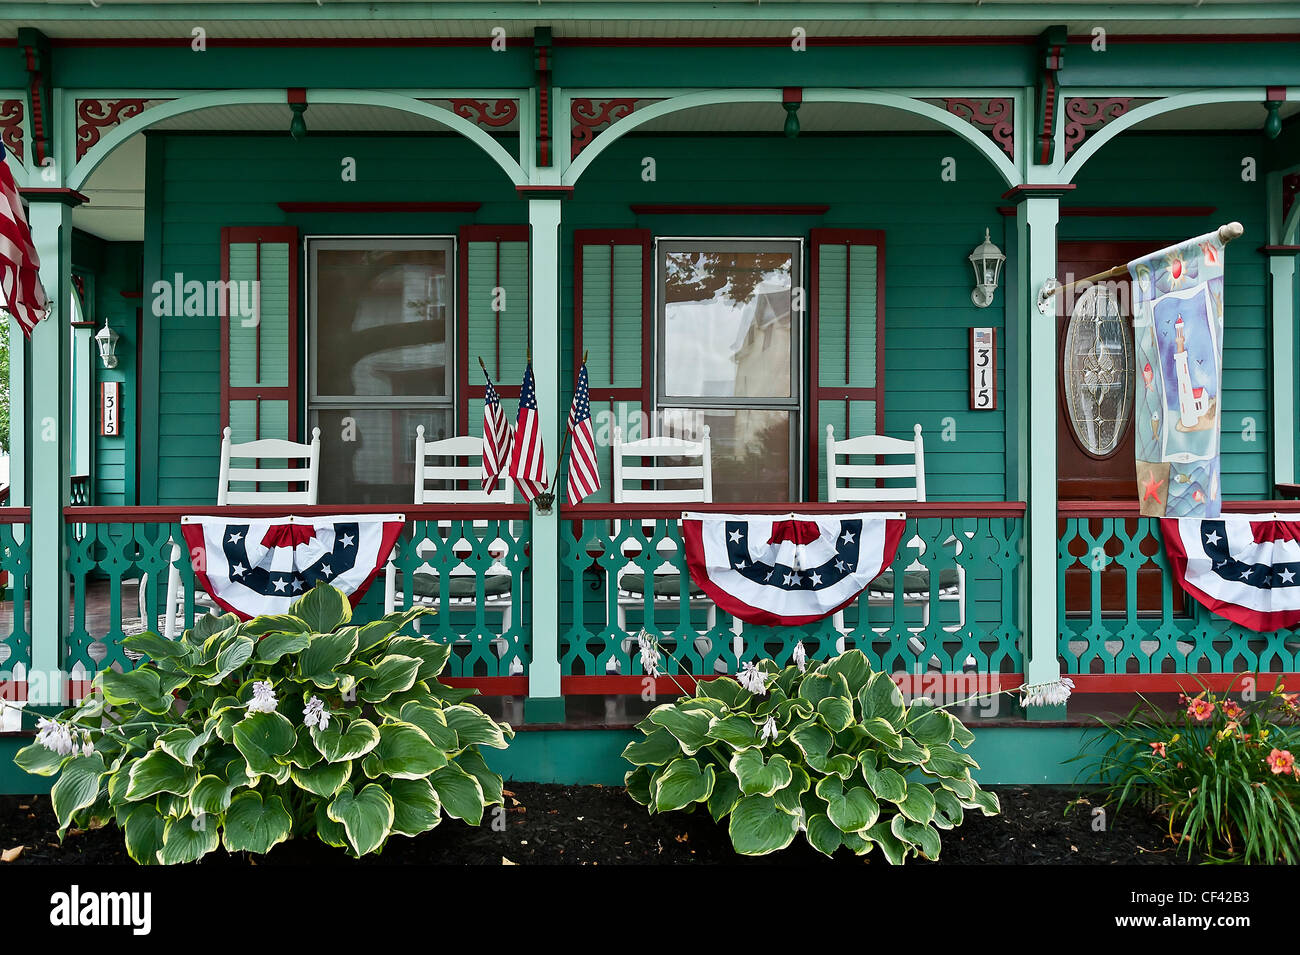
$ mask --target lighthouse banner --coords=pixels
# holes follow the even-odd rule
[[[1161,521],[1162,536],[1174,575],[1188,595],[1217,615],[1260,633],[1300,626],[1300,514],[1262,514],[1234,514],[1215,519],[1165,519]]]
[[[681,517],[684,548],[691,579],[723,610],[744,621],[770,625],[799,625],[818,621],[851,605],[862,591],[894,561],[906,524],[904,513],[750,515],[686,513]]]
[[[402,513],[346,516],[253,518],[182,516],[182,532],[189,549],[196,578],[220,608],[247,619],[264,614],[286,613],[292,603],[318,583],[327,583],[342,591],[355,608],[387,560],[406,522]]]
[[[1142,515],[1161,517],[1218,517],[1221,511],[1220,478],[1220,431],[1224,289],[1224,247],[1216,233],[1210,233],[1128,263],[1132,284],[1134,338],[1136,361],[1134,420],[1137,489]]]

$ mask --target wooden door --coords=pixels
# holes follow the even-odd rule
[[[1058,326],[1058,499],[1065,505],[1072,501],[1101,501],[1132,502],[1135,498],[1134,426],[1130,407],[1129,419],[1114,450],[1106,455],[1093,454],[1072,425],[1068,411],[1065,366],[1066,334],[1076,296],[1058,296],[1056,319]],[[1147,241],[1061,242],[1058,247],[1058,276],[1063,283],[1099,273],[1170,244],[1167,240],[1157,238]],[[1068,614],[1085,614],[1091,610],[1090,570],[1078,564],[1065,573],[1065,609]],[[1112,563],[1102,574],[1101,600],[1104,613],[1124,613],[1126,592],[1124,568]],[[1160,570],[1152,564],[1138,570],[1138,612],[1145,614],[1161,611]],[[1132,349],[1132,310],[1129,283],[1126,276],[1113,280],[1120,314]],[[1112,556],[1120,551],[1118,542],[1112,541],[1106,552]],[[1090,530],[1100,534],[1101,524],[1096,521]],[[1175,593],[1181,610],[1181,590]],[[1130,522],[1130,530],[1136,529],[1136,522]],[[1064,532],[1064,520],[1058,529]]]

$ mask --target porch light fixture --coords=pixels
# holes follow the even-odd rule
[[[110,369],[117,368],[118,360],[115,354],[115,349],[120,336],[110,328],[107,317],[103,326],[94,337],[98,348],[100,357],[105,368]]]
[[[973,304],[978,307],[985,308],[991,305],[998,282],[1001,267],[1006,257],[998,247],[991,242],[990,233],[986,227],[985,240],[968,256],[975,274],[975,285],[971,297]]]

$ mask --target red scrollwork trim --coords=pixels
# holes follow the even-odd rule
[[[22,120],[24,113],[24,102],[20,99],[0,101],[0,142],[3,142],[5,150],[12,154],[20,161],[24,159]]]
[[[573,100],[571,105],[572,133],[571,157],[575,158],[591,143],[597,131],[630,114],[635,110],[639,101],[632,98],[601,100],[581,98]]]
[[[501,128],[513,122],[518,117],[518,102],[513,99],[499,99],[493,102],[475,99],[450,99],[452,112],[461,117],[467,119],[484,128]]]
[[[973,99],[969,98],[948,98],[943,101],[948,112],[970,123],[988,134],[993,141],[1004,151],[1009,158],[1014,158],[1014,128],[1013,121],[1014,101],[1010,98]]]
[[[145,99],[91,100],[78,100],[76,105],[77,125],[76,137],[77,147],[76,155],[78,160],[100,140],[101,132],[141,113],[147,108]]]
[[[1065,105],[1064,151],[1066,158],[1080,146],[1090,133],[1128,112],[1133,107],[1133,100],[1129,98],[1093,98],[1076,97],[1067,99]]]

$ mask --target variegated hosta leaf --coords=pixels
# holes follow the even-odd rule
[[[837,777],[829,776],[819,781],[815,789],[816,793],[827,805],[827,817],[844,833],[861,832],[875,824],[880,814],[880,808],[877,801],[865,787],[853,786],[846,789],[843,781]]]
[[[716,771],[712,763],[702,767],[692,758],[678,758],[669,763],[653,780],[651,787],[655,811],[661,812],[677,810],[693,803],[706,802],[711,794],[715,783]]]
[[[756,795],[742,797],[730,813],[729,832],[733,846],[738,853],[744,855],[764,855],[787,848],[799,831],[799,817],[780,808],[772,797]]]
[[[760,750],[754,749],[747,749],[733,755],[730,761],[730,769],[737,779],[742,793],[747,796],[754,795],[771,796],[792,782],[792,769],[789,761],[785,756],[775,754],[765,761]]]
[[[693,755],[709,743],[708,733],[713,717],[707,710],[686,711],[672,704],[664,704],[654,709],[647,718],[650,722],[666,729],[680,742],[683,752],[687,755]]]
[[[621,755],[635,766],[661,766],[683,754],[681,746],[676,738],[666,729],[656,727],[655,731],[640,739],[628,744]]]

